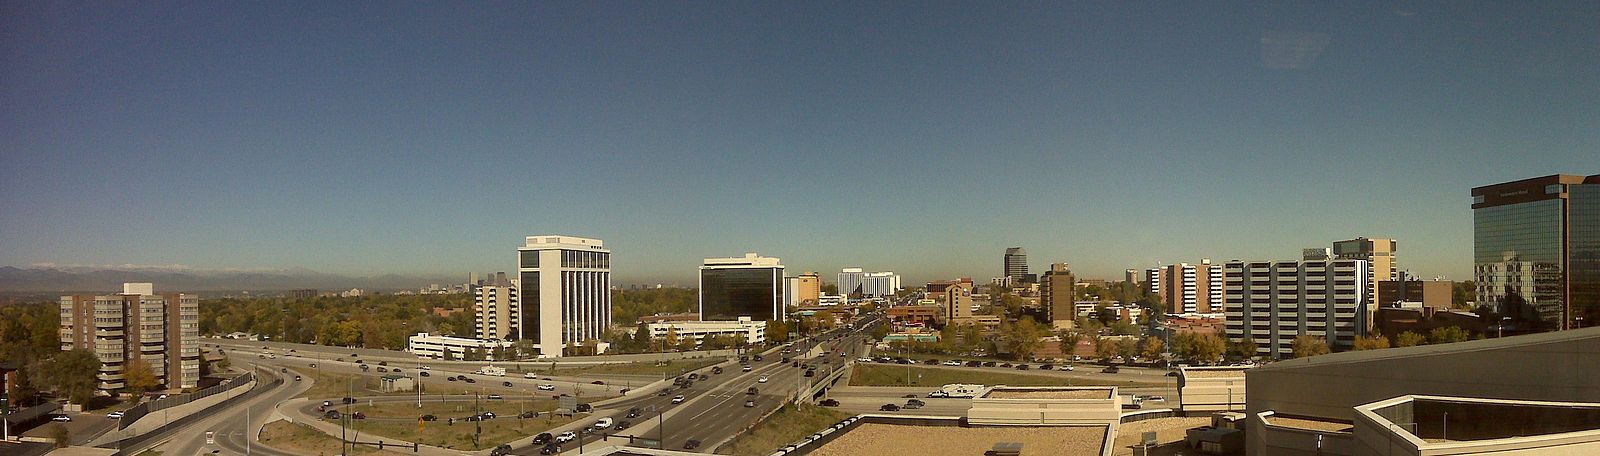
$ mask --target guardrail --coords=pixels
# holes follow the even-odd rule
[[[173,407],[179,406],[250,383],[255,377],[252,371],[215,385],[189,393],[170,395],[165,398],[141,403],[124,411],[123,417],[119,419],[117,430],[123,430],[149,413]]]

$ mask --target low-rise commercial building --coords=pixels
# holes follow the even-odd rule
[[[664,339],[670,334],[674,334],[680,341],[686,338],[694,340],[696,345],[702,344],[707,337],[724,337],[729,336],[738,337],[749,344],[758,344],[766,342],[766,321],[754,321],[746,316],[734,321],[678,321],[651,323],[647,325],[653,338]]]
[[[1079,426],[1097,425],[1115,427],[1119,424],[1122,407],[1122,397],[1118,395],[1116,387],[1020,387],[994,386],[986,389],[972,400],[972,404],[967,413],[968,423],[975,425]]]
[[[1246,403],[1246,371],[1250,367],[1230,366],[1210,366],[1208,367],[1184,367],[1179,370],[1178,384],[1179,402],[1183,411],[1189,414],[1224,411],[1244,411]]]
[[[509,349],[513,345],[511,341],[477,339],[438,335],[423,332],[409,337],[407,350],[420,358],[432,359],[455,360],[465,359],[468,350],[477,350],[482,352],[487,360],[494,361],[494,353],[496,348],[504,348]]]

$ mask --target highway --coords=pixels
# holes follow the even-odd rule
[[[251,434],[246,429],[246,412],[249,411],[249,423],[252,428],[259,428],[263,420],[270,416],[274,405],[302,393],[310,385],[292,381],[293,373],[289,374],[288,380],[276,386],[270,386],[271,373],[264,373],[256,387],[265,391],[241,403],[236,402],[226,408],[215,411],[200,420],[178,428],[163,431],[161,437],[151,439],[139,447],[125,450],[125,454],[136,454],[143,450],[161,444],[163,453],[188,455],[208,453],[218,450],[218,454],[237,454],[242,455],[247,454],[245,439]],[[274,451],[252,442],[248,453],[272,456],[302,456]],[[207,432],[213,433],[215,443],[206,444]],[[230,358],[230,362],[243,366],[242,358]]]

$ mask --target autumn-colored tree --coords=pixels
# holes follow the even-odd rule
[[[128,393],[137,397],[145,392],[154,390],[158,385],[156,376],[148,362],[141,357],[136,356],[131,358],[124,366],[124,383]]]
[[[1390,341],[1386,336],[1380,334],[1372,336],[1359,336],[1354,339],[1354,350],[1366,350],[1385,349],[1390,347]]]
[[[1205,363],[1215,363],[1221,360],[1227,349],[1227,341],[1220,336],[1213,334],[1204,334],[1193,337],[1193,360]]]
[[[1292,353],[1295,358],[1300,358],[1328,354],[1329,348],[1326,339],[1318,336],[1304,335],[1296,337],[1292,344]]]
[[[1396,347],[1408,347],[1426,344],[1427,340],[1425,336],[1411,331],[1406,331],[1397,335],[1393,345]]]
[[[1085,337],[1080,333],[1072,331],[1062,331],[1057,334],[1059,349],[1064,357],[1071,357],[1076,350],[1077,344]]]
[[[1461,342],[1468,340],[1468,332],[1457,326],[1449,326],[1447,327],[1441,327],[1433,329],[1428,335],[1429,343],[1433,344],[1437,344]]]
[[[1164,350],[1164,344],[1161,338],[1155,337],[1145,337],[1141,356],[1146,359],[1151,360],[1159,359],[1162,355]]]

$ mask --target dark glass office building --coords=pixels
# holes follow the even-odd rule
[[[1553,175],[1481,187],[1472,189],[1474,216],[1474,270],[1478,304],[1505,325],[1508,331],[1548,331],[1600,325],[1600,176]]]
[[[752,321],[785,320],[785,312],[782,304],[784,267],[777,258],[764,258],[752,253],[740,258],[724,258],[706,259],[704,265],[700,267],[700,316],[702,321],[734,321],[741,317],[749,317]]]

